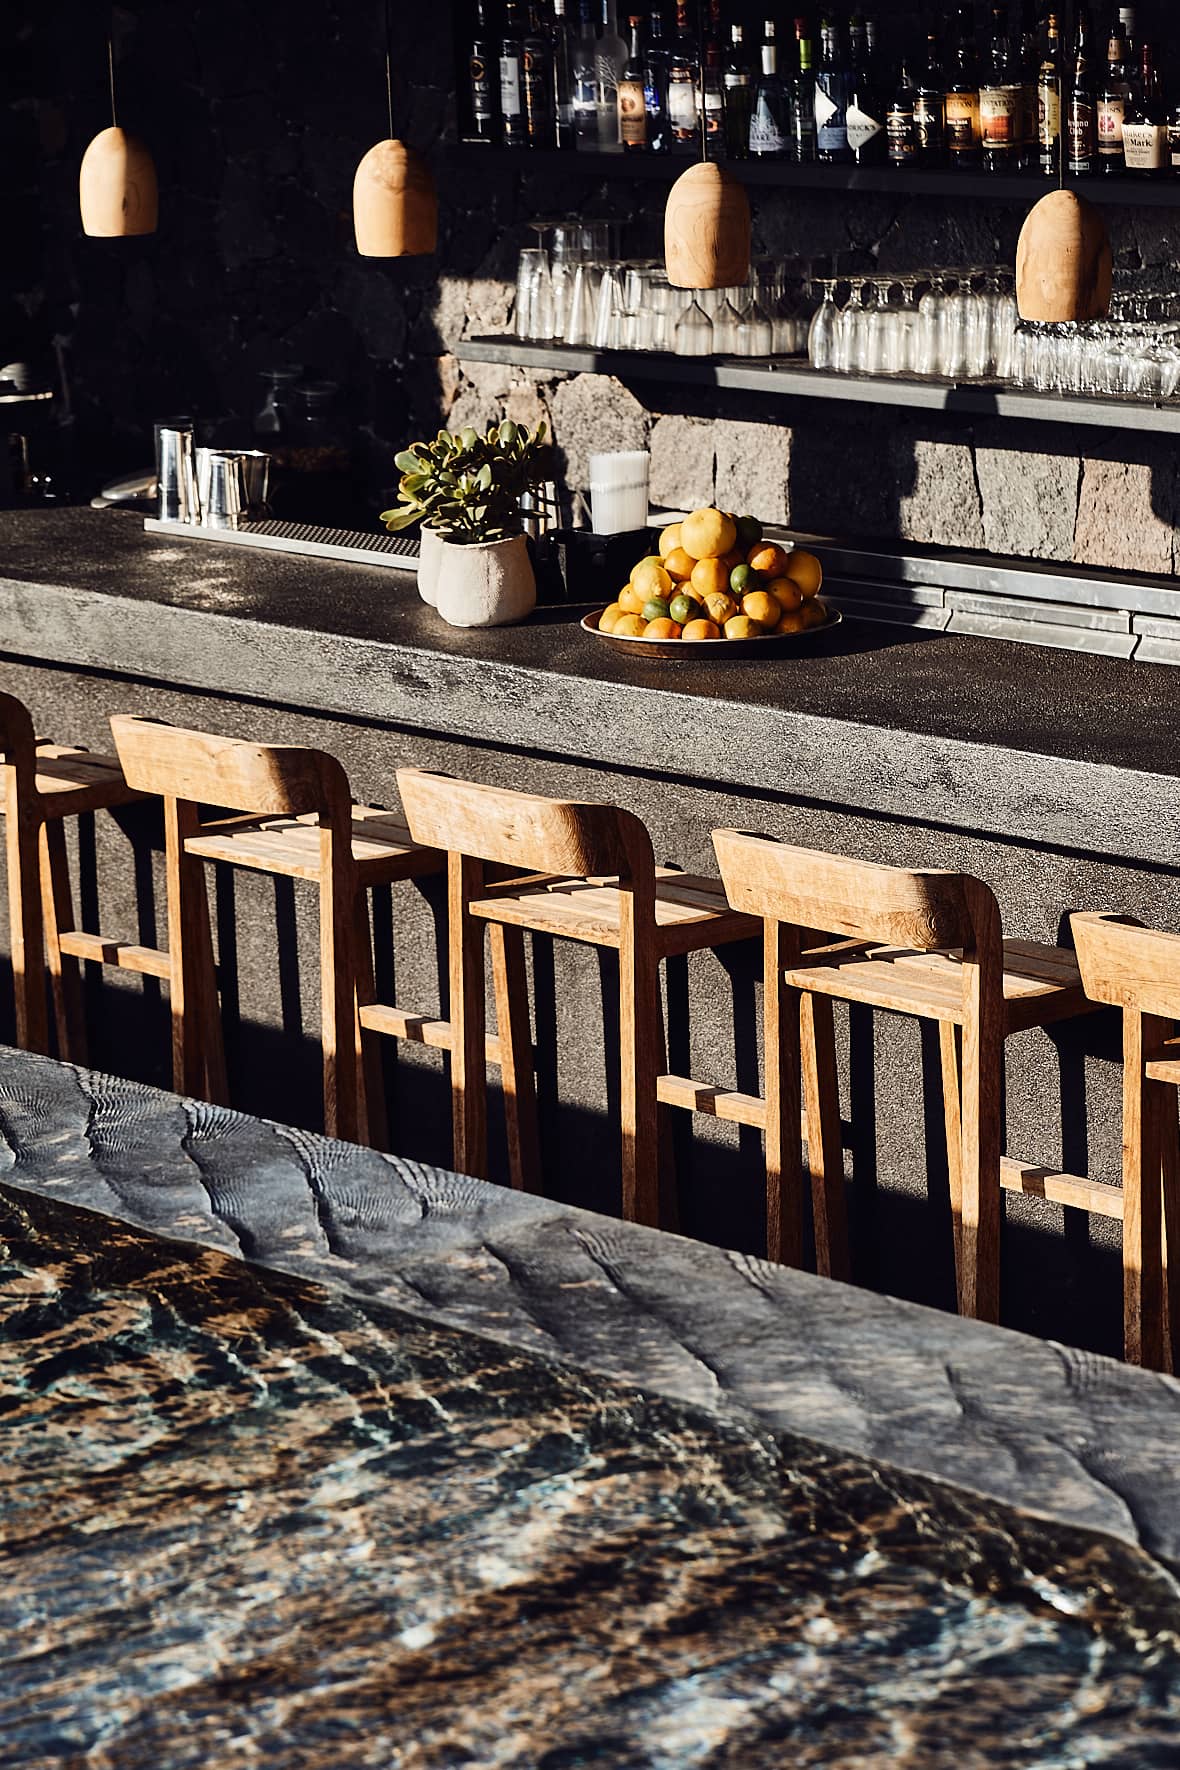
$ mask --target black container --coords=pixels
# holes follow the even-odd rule
[[[653,531],[646,528],[609,536],[598,535],[588,530],[554,530],[533,544],[539,603],[609,603],[625,585],[636,562],[650,552]]]

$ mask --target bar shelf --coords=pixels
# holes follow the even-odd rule
[[[904,196],[961,197],[1031,205],[1057,182],[1034,174],[998,176],[977,172],[899,170],[889,167],[825,166],[749,161],[726,162],[728,169],[749,185],[824,192],[883,193]],[[475,159],[495,168],[535,174],[561,173],[598,180],[658,182],[669,184],[694,161],[687,156],[592,154],[552,149],[530,150],[457,143],[448,145],[448,154],[457,164],[469,169]],[[1180,180],[1137,181],[1132,177],[1066,179],[1066,188],[1074,189],[1094,203],[1115,207],[1180,208]]]
[[[755,393],[783,399],[815,399],[937,413],[969,419],[990,417],[1180,436],[1180,401],[1165,404],[1095,395],[1084,397],[1036,391],[999,383],[847,375],[818,370],[801,361],[782,359],[767,363],[728,358],[693,358],[658,352],[594,349],[503,337],[467,338],[456,347],[460,361],[506,364],[558,373],[603,373],[624,381],[639,380]]]

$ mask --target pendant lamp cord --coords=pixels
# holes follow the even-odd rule
[[[113,41],[113,34],[108,36],[108,67],[111,113],[111,125],[113,129],[117,126]]]
[[[384,13],[385,35],[385,62],[389,139],[395,139],[392,70],[392,33],[390,0],[385,0]]]
[[[701,161],[705,162],[708,158],[706,105],[705,96],[705,45],[704,22],[704,0],[697,0],[698,28],[698,57]]]
[[[1069,45],[1073,40],[1073,5],[1067,0],[1063,10],[1068,34],[1061,55],[1061,69],[1059,83],[1058,127],[1059,131],[1059,189],[1064,190],[1066,179],[1066,135],[1069,123],[1070,106],[1066,96],[1066,73],[1069,63]],[[1072,92],[1072,79],[1069,86]]]

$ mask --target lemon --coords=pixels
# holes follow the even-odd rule
[[[705,610],[709,618],[721,626],[739,613],[739,607],[735,598],[728,591],[707,595],[704,599]]]
[[[791,578],[798,586],[805,598],[811,597],[817,594],[822,584],[823,576],[821,563],[815,555],[796,547],[787,557],[783,574]]]
[[[778,602],[783,612],[791,612],[799,607],[803,599],[801,588],[791,578],[782,577],[771,580],[768,589]]]
[[[674,580],[683,581],[690,579],[696,562],[682,547],[676,547],[664,559],[664,568]]]
[[[672,589],[672,579],[658,558],[652,557],[643,560],[634,569],[631,580],[636,590],[640,591],[648,598],[655,596],[665,596]]]
[[[624,613],[629,614],[640,615],[647,599],[647,595],[630,582],[619,594],[618,603]]]
[[[808,624],[803,609],[802,608],[792,611],[784,611],[774,631],[781,634],[796,633],[802,631]]]
[[[663,530],[659,538],[658,548],[660,557],[665,559],[681,546],[681,526],[678,522],[670,525]]]
[[[614,636],[623,637],[639,637],[643,635],[646,624],[639,613],[627,613],[620,617],[613,629]]]
[[[607,606],[602,612],[599,618],[598,625],[599,632],[612,633],[615,624],[625,613],[620,604],[616,601]]]
[[[725,624],[724,629],[726,639],[748,639],[762,636],[764,630],[759,623],[742,614],[731,617]]]
[[[722,631],[719,625],[713,620],[698,618],[685,623],[682,632],[682,640],[690,641],[719,640],[722,636]]]
[[[668,617],[654,619],[648,623],[644,631],[644,637],[651,639],[677,640],[681,638],[682,629],[680,625]]]
[[[736,539],[736,525],[730,517],[715,508],[709,507],[694,512],[681,523],[681,547],[695,559],[720,558],[734,547]]]
[[[767,591],[759,590],[748,593],[743,599],[741,605],[742,613],[763,627],[770,629],[777,625],[783,612],[777,599]]]

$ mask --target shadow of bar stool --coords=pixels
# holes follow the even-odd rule
[[[204,871],[207,860],[314,883],[319,886],[324,1114],[327,1134],[382,1146],[388,1137],[377,1047],[360,1026],[359,1011],[374,998],[373,963],[366,893],[374,887],[439,873],[444,857],[414,844],[395,813],[353,805],[345,771],[335,758],[311,748],[260,745],[121,714],[110,721],[120,761],[129,782],[164,801],[169,951],[132,949],[129,962],[118,942],[102,942],[102,958],[163,977],[170,984],[174,1083],[178,1091],[229,1104]],[[432,1024],[419,1017],[390,1010],[407,1038]],[[201,822],[201,805],[229,808],[243,815]]]
[[[0,738],[11,949],[17,1044],[25,1049],[47,1054],[50,1045],[46,975],[51,985],[58,1054],[66,1060],[85,1063],[87,1052],[78,958],[92,956],[75,928],[64,828],[64,820],[133,803],[143,796],[129,787],[115,758],[37,739],[28,709],[12,696],[0,693]]]
[[[1180,1045],[1175,1026],[1180,1017],[1180,936],[1146,928],[1130,918],[1099,914],[1074,914],[1071,925],[1086,994],[1094,1001],[1123,1010],[1123,1147],[1122,1230],[1124,1346],[1126,1361],[1161,1369],[1180,1369],[1180,1277],[1167,1275],[1167,1251],[1180,1249],[1180,1141],[1175,1090],[1180,1087]]]
[[[520,987],[497,997],[500,1044],[523,1044],[529,1027],[521,947],[524,931],[617,951],[619,958],[622,1196],[624,1217],[652,1225],[659,1221],[661,1151],[658,1088],[664,1057],[658,970],[663,959],[755,937],[760,923],[730,908],[716,882],[655,865],[650,836],[636,816],[610,805],[553,800],[405,768],[397,778],[407,823],[415,840],[448,851],[453,1093],[456,1167],[480,1177],[485,1171],[487,1142],[483,944],[486,924],[494,958],[508,941]],[[511,869],[518,876],[489,882],[485,864]]]
[[[764,955],[768,1220],[783,1213],[782,1257],[794,1261],[802,1242],[802,1162],[799,1136],[801,1079],[800,1014],[813,1016],[822,1067],[810,1064],[808,1161],[817,1208],[842,1223],[843,1170],[834,1064],[829,1061],[831,1001],[864,1004],[935,1022],[939,1027],[959,1313],[996,1322],[999,1314],[1001,1187],[1040,1172],[1003,1159],[1003,1042],[1011,1034],[1090,1011],[1073,952],[1039,943],[1003,939],[998,905],[991,889],[968,875],[939,871],[914,872],[858,862],[734,831],[717,831],[714,843],[729,902],[764,918]],[[828,949],[802,950],[802,932],[820,928],[841,939]],[[1063,1176],[1080,1194],[1086,1183]]]

